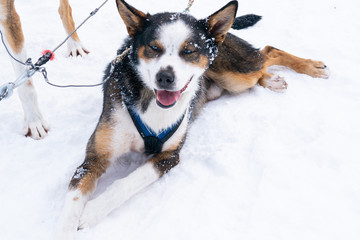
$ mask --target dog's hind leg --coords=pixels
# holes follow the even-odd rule
[[[36,92],[31,79],[29,79],[26,83],[18,88],[18,92],[24,112],[25,123],[24,130],[24,134],[33,138],[34,139],[40,139],[46,137],[49,127],[43,118],[38,106]],[[1,0],[0,3],[0,9],[2,12],[0,19],[1,24],[5,34],[6,44],[16,59],[25,62],[27,58],[25,49],[24,48],[24,39],[20,19],[15,9],[13,1]],[[25,66],[11,59],[11,60],[16,76],[18,76],[26,70]]]
[[[283,91],[287,88],[287,84],[284,79],[276,75],[267,72],[267,67],[274,65],[280,65],[288,67],[299,73],[307,74],[313,77],[328,78],[328,73],[326,65],[323,62],[300,58],[270,46],[266,46],[262,51],[254,48],[245,41],[237,37],[232,34],[228,33],[222,45],[220,45],[218,55],[203,76],[211,83],[207,85],[208,92],[207,96],[208,100],[215,99],[221,95],[223,89],[230,93],[239,93],[251,88],[257,84],[275,91]]]
[[[299,73],[306,74],[312,77],[317,78],[328,78],[329,76],[327,67],[324,63],[320,61],[316,61],[309,59],[305,59],[297,57],[281,50],[275,48],[271,46],[267,46],[261,51],[264,56],[265,62],[265,66],[266,68],[273,65],[281,65],[290,68]]]
[[[58,10],[61,19],[66,32],[68,34],[72,33],[75,29],[75,23],[72,16],[72,9],[69,3],[69,0],[60,0],[60,4]],[[68,51],[67,55],[76,57],[77,56],[82,56],[82,57],[88,54],[89,52],[90,51],[86,49],[81,42],[77,32],[76,32],[68,39],[67,43],[68,47]]]

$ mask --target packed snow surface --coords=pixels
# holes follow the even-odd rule
[[[207,104],[199,118],[192,126],[181,154],[181,163],[165,176],[136,195],[96,226],[78,232],[77,240],[199,239],[254,240],[360,240],[360,105],[359,53],[360,33],[360,2],[355,0],[278,0],[274,1],[254,0],[239,0],[238,16],[250,13],[261,15],[263,19],[252,28],[231,32],[260,48],[271,45],[301,57],[324,61],[331,70],[330,79],[314,79],[282,67],[272,67],[270,71],[284,77],[289,85],[286,93],[276,93],[258,86],[237,96],[225,96],[218,100]],[[63,205],[68,183],[76,168],[83,161],[87,141],[95,127],[102,108],[102,88],[64,89],[50,87],[38,73],[34,78],[41,110],[51,129],[45,140],[38,141],[22,136],[23,113],[17,94],[0,103],[0,240],[53,240],[53,233]],[[82,42],[92,52],[85,58],[66,58],[66,45],[57,52],[55,60],[46,65],[49,79],[56,84],[93,84],[101,81],[105,65],[113,59],[127,32],[117,11],[115,1],[110,1],[78,31]],[[36,60],[43,49],[52,49],[64,39],[65,35],[57,10],[58,1],[29,0],[16,0],[16,7],[22,21],[28,55]],[[182,11],[187,7],[187,0],[147,1],[129,0],[130,4],[145,12]],[[211,1],[196,0],[189,13],[199,18],[205,18],[226,4],[226,0]],[[75,21],[78,25],[103,0],[89,1],[71,1]],[[4,48],[0,45],[0,85],[16,79],[11,64]],[[120,163],[113,165],[99,183],[99,192],[119,177]],[[139,156],[127,156],[135,161]]]

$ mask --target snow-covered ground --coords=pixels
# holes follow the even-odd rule
[[[95,227],[78,232],[77,240],[159,239],[300,240],[352,240],[360,239],[360,82],[358,71],[360,67],[359,49],[360,37],[360,2],[356,0],[250,0],[240,0],[238,15],[253,13],[262,15],[263,19],[253,28],[234,33],[260,48],[269,44],[299,56],[323,61],[330,67],[332,75],[329,79],[315,79],[277,66],[270,70],[284,76],[289,85],[285,94],[275,93],[258,86],[238,96],[226,96],[207,105],[202,114],[192,127],[181,155],[182,162],[167,175],[138,194]],[[0,103],[0,240],[53,240],[53,232],[63,205],[68,183],[75,169],[83,160],[86,143],[97,122],[102,106],[102,88],[82,89],[60,89],[47,86],[39,74],[34,77],[42,113],[52,128],[45,140],[37,141],[21,136],[23,113],[17,95]],[[48,75],[51,81],[61,84],[83,84],[100,82],[105,65],[112,59],[126,34],[126,30],[118,14],[114,1],[110,1],[79,32],[80,38],[91,53],[87,58],[65,58],[66,47],[60,49],[54,61],[47,64]],[[65,36],[57,11],[58,1],[28,0],[16,0],[16,6],[22,21],[28,55],[36,60],[42,50],[54,48]],[[187,6],[187,0],[130,0],[128,2],[141,10],[153,13],[161,11],[181,11]],[[196,0],[190,12],[197,17],[206,17],[226,4],[227,0],[210,1]],[[71,1],[75,23],[79,23],[103,0]],[[0,84],[15,80],[9,58],[0,45]],[[118,165],[114,165],[98,185],[102,190],[117,177]]]

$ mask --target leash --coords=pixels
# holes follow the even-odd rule
[[[54,52],[58,50],[78,29],[82,27],[84,23],[85,23],[98,12],[109,0],[105,0],[99,7],[92,11],[86,19],[72,32],[57,46],[55,47],[53,51],[47,50],[43,51],[43,54],[38,60],[35,64],[33,64],[31,58],[27,58],[26,62],[22,62],[14,57],[6,46],[3,35],[0,29],[1,40],[8,54],[12,59],[18,63],[26,66],[26,70],[13,82],[10,82],[1,86],[0,89],[0,101],[11,96],[14,89],[22,85],[27,82],[27,80],[37,72],[41,72],[44,77],[46,83],[52,86],[57,87],[65,88],[70,87],[93,87],[102,85],[104,82],[98,84],[90,85],[63,85],[63,86],[50,83],[47,77],[47,73],[45,67],[40,67],[54,58]]]
[[[111,65],[110,72],[107,78],[106,78],[101,82],[97,84],[89,85],[59,85],[51,83],[47,77],[47,73],[45,68],[42,68],[40,71],[43,75],[45,82],[50,85],[54,87],[63,88],[72,88],[79,87],[77,88],[95,87],[100,86],[107,82],[113,74],[115,70],[115,66],[120,62],[131,52],[131,48],[126,48],[121,54],[117,55],[115,59],[111,62]]]
[[[183,12],[183,13],[188,14],[190,11],[190,9],[193,4],[195,0],[189,0],[187,7]]]

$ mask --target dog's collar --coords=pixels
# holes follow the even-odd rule
[[[178,121],[170,127],[162,131],[158,134],[155,132],[147,125],[143,122],[138,114],[132,108],[127,106],[127,108],[133,122],[142,138],[143,138],[145,146],[145,153],[148,154],[152,154],[161,152],[163,145],[177,130],[181,124],[186,115],[186,111]]]

